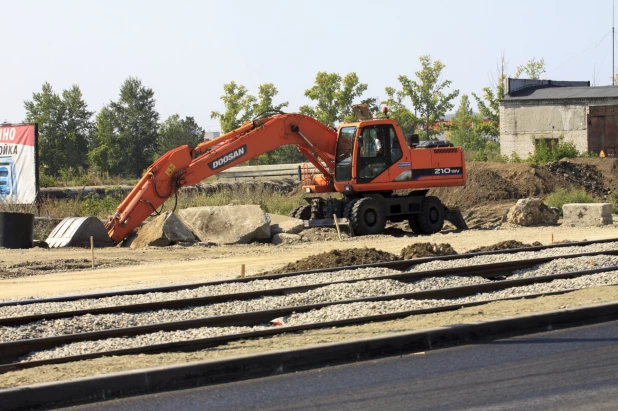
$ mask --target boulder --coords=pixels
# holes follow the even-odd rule
[[[271,236],[269,217],[256,205],[230,205],[228,206],[208,206],[183,209],[179,211],[178,215],[182,220],[201,241],[206,243],[227,244],[245,244],[255,241],[269,241]]]
[[[141,227],[137,232],[135,236],[131,241],[130,248],[139,248],[147,246],[167,246],[174,243],[192,243],[196,241],[196,237],[191,232],[175,214],[167,211]]]
[[[279,233],[274,235],[272,240],[272,244],[276,245],[283,244],[292,244],[302,242],[302,239],[300,235],[294,234]]]
[[[599,226],[608,225],[613,223],[612,212],[612,206],[608,203],[597,203],[587,204],[584,203],[580,204],[563,204],[563,225],[570,226]]]
[[[287,216],[280,215],[276,214],[267,214],[270,220],[271,234],[275,235],[280,233],[291,234],[297,234],[304,230],[304,224],[303,220]]]
[[[537,198],[528,198],[518,200],[515,206],[512,207],[508,212],[506,218],[506,222],[518,225],[524,226],[547,225],[556,224],[559,217],[558,209],[548,207],[543,201]]]

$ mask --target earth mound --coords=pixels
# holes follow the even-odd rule
[[[372,248],[355,248],[343,250],[335,250],[311,256],[286,265],[282,268],[269,273],[273,274],[311,270],[325,268],[339,267],[362,264],[367,264],[399,260],[399,256]]]
[[[490,251],[496,251],[510,249],[530,247],[536,246],[540,246],[543,244],[537,241],[530,244],[523,243],[519,241],[515,240],[507,240],[488,246],[481,247],[468,251],[468,253],[474,253]]]
[[[457,254],[450,244],[446,243],[442,244],[430,243],[417,243],[408,246],[401,250],[401,259],[410,259],[428,257],[451,255]]]

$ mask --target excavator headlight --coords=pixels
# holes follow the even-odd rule
[[[353,187],[350,185],[345,185],[344,188],[344,192],[347,193],[352,193],[353,191]]]
[[[305,187],[305,192],[307,193],[311,193],[311,188],[309,187]]]

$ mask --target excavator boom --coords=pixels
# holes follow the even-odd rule
[[[134,189],[119,206],[115,214],[108,219],[105,226],[110,237],[115,244],[121,241],[182,187],[195,184],[226,169],[244,162],[282,146],[293,144],[298,146],[300,150],[321,172],[327,185],[332,187],[337,136],[337,132],[310,117],[300,114],[285,114],[281,113],[250,122],[213,140],[204,142],[192,149],[185,145],[169,151],[151,165]]]

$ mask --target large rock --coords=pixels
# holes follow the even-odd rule
[[[297,234],[304,230],[304,224],[303,220],[291,217],[275,214],[267,214],[270,220],[271,234],[275,235],[280,233],[291,234]]]
[[[256,240],[261,241],[270,240],[271,235],[269,219],[258,205],[241,205],[239,206],[209,206],[184,209],[178,212],[180,218],[202,242],[221,244],[246,244]]]
[[[554,208],[551,208],[545,204],[539,198],[527,198],[525,199],[521,199],[508,211],[506,218],[506,222],[514,224],[524,226],[549,225],[557,223],[559,217],[558,210]]]
[[[181,242],[192,242],[196,241],[196,237],[191,232],[175,214],[170,212],[167,212],[157,217],[143,226],[138,230],[134,239],[131,240],[130,248],[140,248],[146,246],[167,246],[174,243]]]
[[[608,203],[599,203],[583,204],[563,204],[563,225],[572,226],[599,226],[608,225],[613,223],[612,212],[612,206]]]

